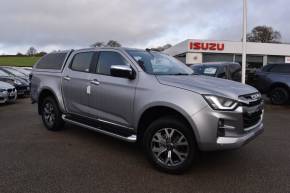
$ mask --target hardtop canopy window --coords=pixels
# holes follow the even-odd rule
[[[51,53],[46,55],[40,59],[35,68],[38,69],[48,69],[59,70],[61,69],[67,54],[66,52],[62,53]]]
[[[137,50],[128,50],[129,55],[133,58],[146,73],[156,75],[189,75],[193,74],[193,71],[183,63],[173,57],[167,55],[162,53],[156,52]]]

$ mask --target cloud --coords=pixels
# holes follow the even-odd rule
[[[241,40],[242,10],[242,1],[220,0],[216,1],[210,0],[181,0],[177,1],[157,0],[152,1],[144,0],[129,0],[125,1],[117,0],[64,0],[60,1],[56,0],[51,0],[47,1],[41,0],[11,0],[1,2],[0,11],[0,26],[2,26],[0,32],[0,52],[22,50],[32,45],[40,49],[48,50],[52,48],[72,48],[85,47],[97,41],[107,41],[111,39],[116,40],[127,46],[139,47],[156,46],[160,44],[172,43],[173,44],[188,38],[217,39]],[[251,0],[249,3],[249,28],[259,24],[265,24],[270,25],[281,31],[285,41],[290,39],[288,22],[290,16],[287,12],[287,4],[286,0],[276,0],[275,2],[262,0]]]

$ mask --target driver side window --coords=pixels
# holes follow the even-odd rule
[[[101,52],[100,53],[98,63],[96,71],[96,73],[104,75],[111,75],[110,70],[111,66],[116,65],[129,65],[125,58],[123,56],[116,52],[110,51],[103,51]]]

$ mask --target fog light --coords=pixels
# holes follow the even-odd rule
[[[222,119],[221,118],[218,122],[217,136],[220,137],[224,137],[225,135],[224,120]]]

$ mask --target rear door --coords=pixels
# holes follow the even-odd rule
[[[69,113],[75,114],[83,116],[89,116],[88,110],[89,112],[88,98],[90,94],[90,78],[91,66],[92,60],[96,52],[90,51],[85,52],[79,52],[75,54],[70,62],[69,66],[64,70],[62,82],[63,86],[63,95],[66,108]]]
[[[92,93],[90,97],[89,101],[92,111],[92,116],[99,116],[99,120],[106,122],[118,124],[118,125],[130,127],[132,122],[133,116],[133,107],[137,78],[133,80],[130,80],[126,78],[112,77],[110,71],[110,67],[113,65],[128,65],[132,67],[131,62],[127,59],[125,55],[118,51],[113,50],[111,51],[100,51],[98,55],[98,61],[93,63],[96,64],[95,69],[95,73],[91,77],[91,88]]]

